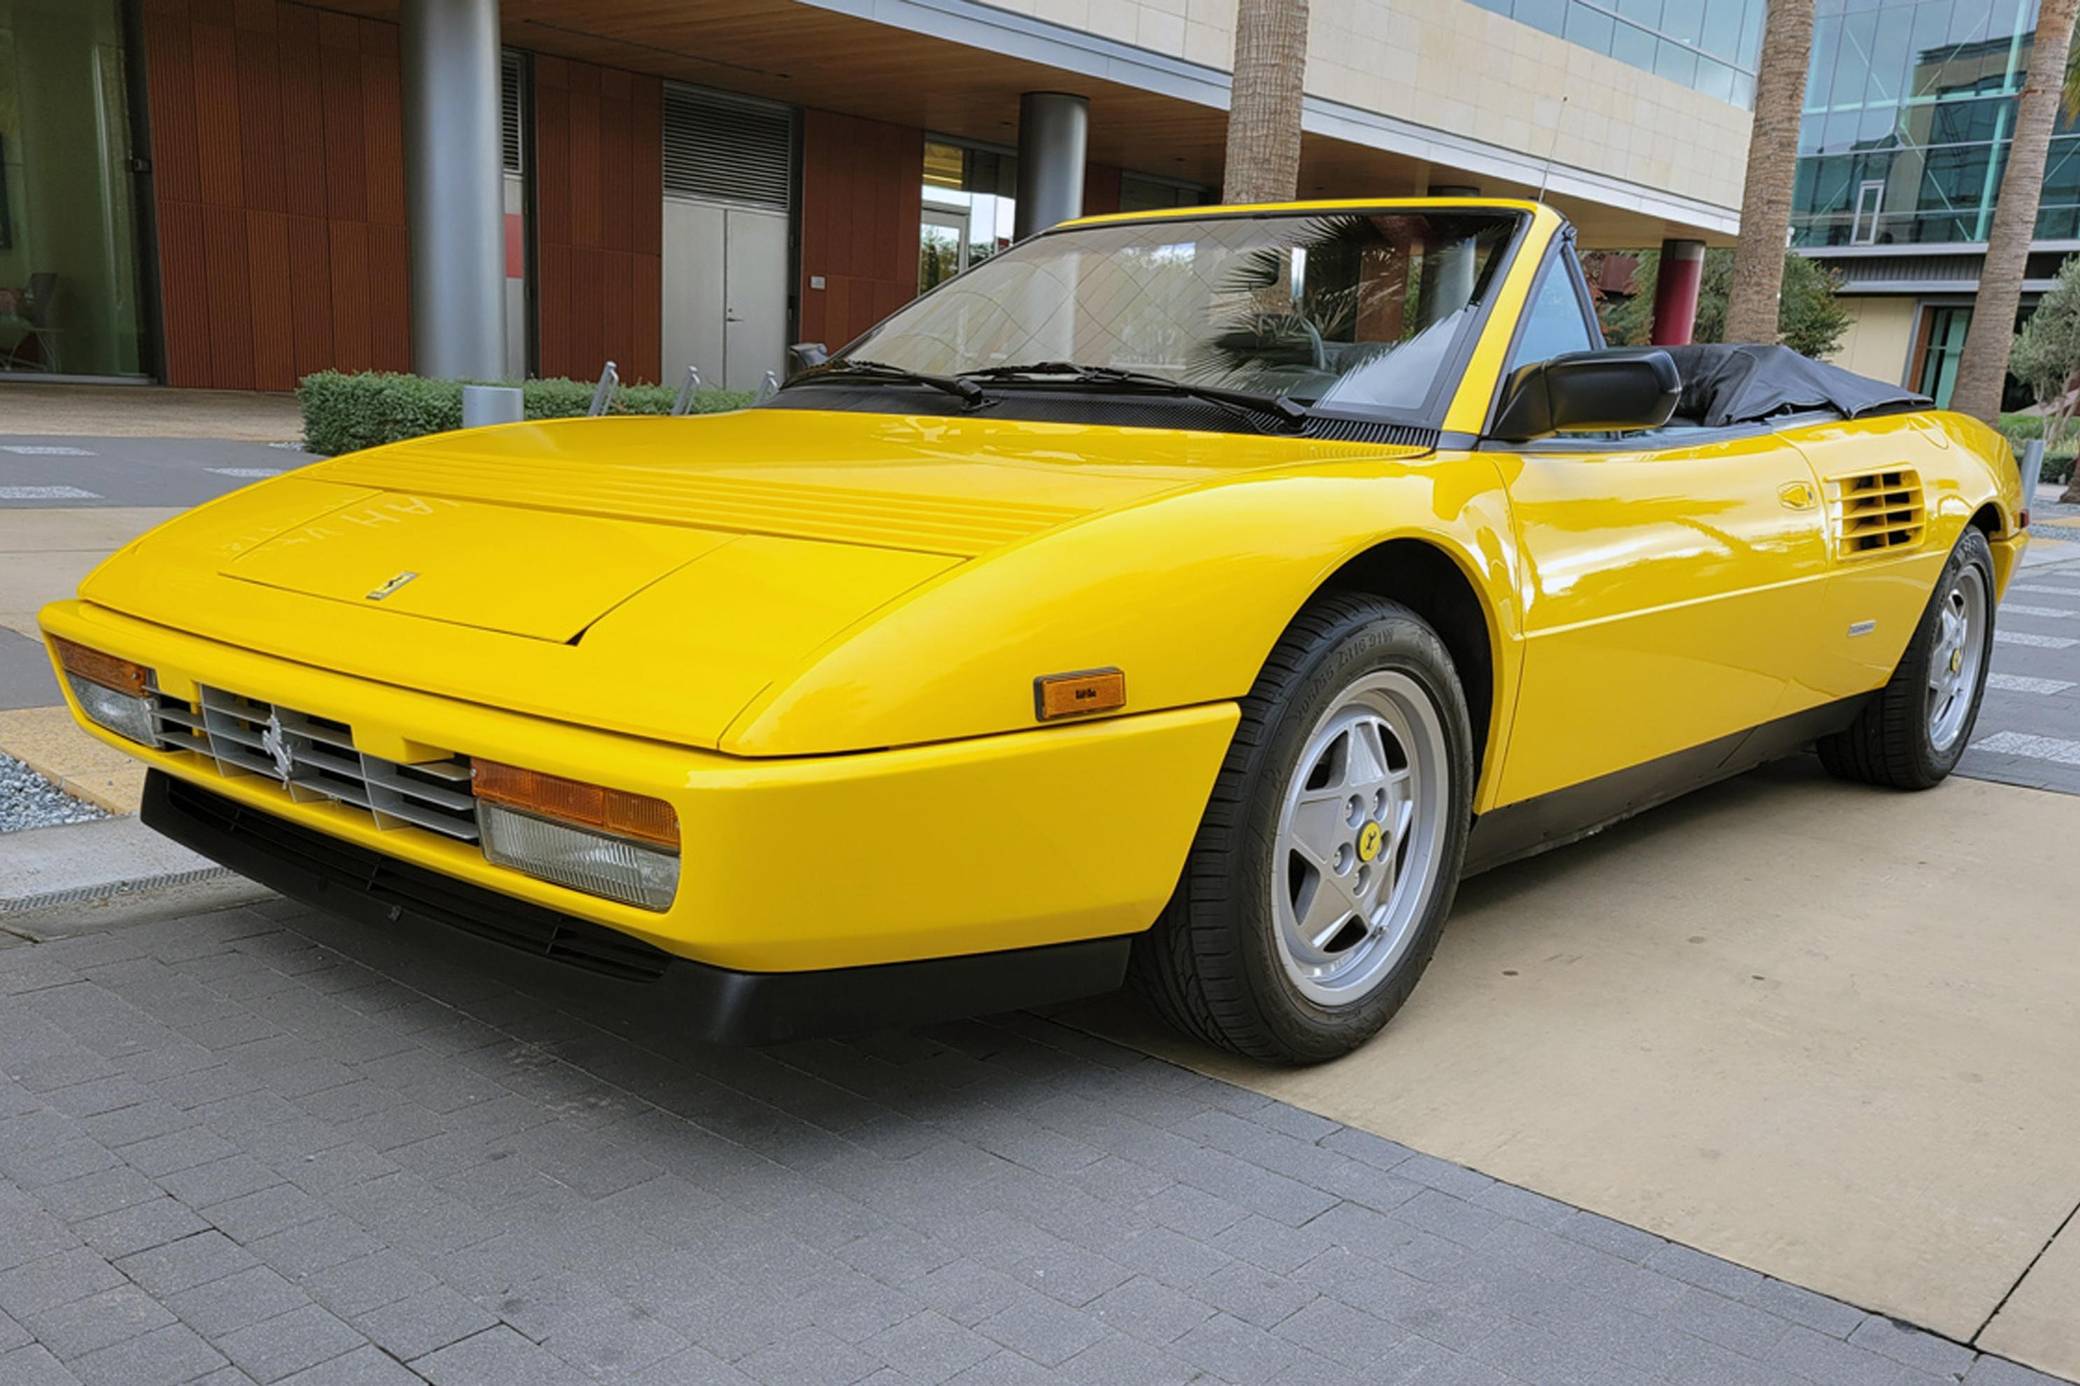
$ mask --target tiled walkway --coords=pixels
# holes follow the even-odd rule
[[[170,917],[0,950],[0,1383],[66,1382],[531,1383],[1124,1383],[1644,1383],[2045,1383],[2051,1379],[1481,1175],[1029,1016],[758,1053],[685,1049],[669,1041],[671,1016],[583,1001],[486,944],[396,938],[276,904]]]

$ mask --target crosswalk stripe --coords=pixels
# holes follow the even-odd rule
[[[1987,687],[2004,691],[2048,695],[2054,695],[2079,686],[2073,681],[2010,674],[1996,672],[1988,674]]]
[[[2080,642],[2073,638],[2041,635],[2031,633],[1997,630],[1994,637],[1997,643],[2048,649],[2069,649]]]
[[[23,456],[94,456],[98,454],[82,448],[60,445],[0,445],[0,451]]]
[[[1991,753],[2013,755],[2071,765],[2080,765],[2080,741],[2008,731],[2001,731],[1973,744],[1973,749]]]
[[[212,467],[204,469],[211,473],[234,478],[251,479],[270,478],[281,474],[281,469],[252,467]]]
[[[2007,590],[2012,593],[2017,592],[2047,595],[2058,595],[2080,597],[2080,587],[2064,587],[2024,583],[2012,583]]]
[[[74,487],[63,485],[31,486],[0,486],[0,500],[101,499],[100,494]]]
[[[2044,618],[2070,618],[2080,614],[2080,612],[2063,608],[2011,603],[2003,603],[1999,610],[2005,615],[2017,615]]]

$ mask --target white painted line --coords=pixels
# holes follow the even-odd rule
[[[0,450],[17,455],[34,456],[95,456],[98,455],[88,450],[75,447],[59,445],[0,445]]]
[[[2008,591],[2048,595],[2059,595],[2080,597],[2080,588],[2021,583],[2014,583],[2009,586]]]
[[[2008,674],[1995,672],[1988,675],[1988,687],[2005,691],[2046,695],[2058,694],[2078,686],[2072,681]]]
[[[2079,639],[2040,635],[2002,630],[1997,630],[1994,637],[1997,643],[2049,649],[2068,649],[2080,643]]]
[[[1999,610],[2005,615],[2016,615],[2045,618],[2072,618],[2080,613],[2070,609],[2011,603],[2003,603]]]
[[[213,467],[205,469],[214,474],[235,478],[257,479],[277,476],[281,474],[281,469],[247,467]]]
[[[0,486],[0,500],[89,499],[101,499],[100,494],[65,485],[43,486]]]
[[[2080,741],[2004,731],[1974,743],[1972,748],[1990,753],[2014,755],[2064,764],[2080,766]]]

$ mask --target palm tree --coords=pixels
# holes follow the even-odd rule
[[[1952,408],[1992,423],[1999,413],[2030,244],[2034,235],[2049,145],[2061,101],[2078,0],[2042,0],[2023,88],[2017,98],[2013,135],[1992,220],[1980,284],[1950,403]]]
[[[1303,94],[1308,36],[1308,0],[1239,0],[1236,23],[1234,68],[1226,139],[1223,202],[1249,203],[1291,200],[1297,192]]]
[[[1798,139],[1814,26],[1814,0],[1770,0],[1758,67],[1753,121],[1725,329],[1725,341],[1775,343],[1779,338],[1779,305],[1797,160]]]

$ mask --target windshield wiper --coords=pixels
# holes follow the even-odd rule
[[[921,385],[957,397],[971,410],[991,402],[987,393],[980,384],[963,376],[948,376],[916,371],[882,362],[846,359],[839,360],[791,379],[781,388],[792,388],[803,384],[830,379],[862,378]]]
[[[1167,393],[1203,400],[1241,414],[1272,415],[1288,426],[1300,426],[1311,416],[1308,409],[1286,396],[1198,385],[1155,373],[1063,362],[1042,362],[1029,364],[998,366],[963,372],[958,378],[970,381],[981,379],[1009,382],[1030,378],[1037,380],[1056,377],[1072,385],[1120,388],[1155,393]]]

